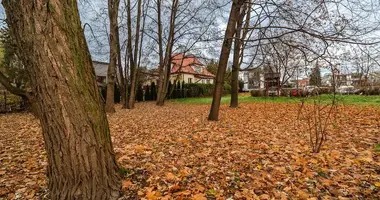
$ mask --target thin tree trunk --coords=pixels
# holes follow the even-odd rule
[[[129,65],[130,67],[129,60],[130,62],[129,57],[128,48],[127,46],[124,60],[125,62],[125,67],[124,74],[125,80],[124,84],[125,82],[124,88],[126,100],[123,105],[123,109],[126,109],[128,107],[129,91],[128,93],[129,83],[129,73],[128,73],[130,68]]]
[[[110,61],[107,74],[107,86],[106,105],[105,107],[106,111],[111,113],[115,112],[114,103],[114,95],[115,95],[114,91],[115,87],[116,71],[116,66],[118,58],[118,47],[117,43],[118,41],[117,36],[118,38],[118,24],[117,20],[118,16],[119,0],[108,0],[108,9],[110,21]]]
[[[175,28],[175,24],[176,14],[178,9],[179,1],[177,0],[173,0],[172,3],[169,34],[167,46],[166,48],[165,57],[163,65],[166,66],[163,72],[162,71],[163,75],[164,76],[160,75],[160,78],[163,77],[163,80],[160,80],[160,84],[158,93],[159,93],[156,104],[163,107],[166,96],[168,88],[168,85],[170,78],[171,63],[172,57],[172,51],[174,40]]]
[[[164,72],[163,74],[164,69],[164,65],[163,60],[164,60],[163,55],[163,40],[162,31],[161,12],[161,0],[157,0],[157,18],[158,36],[158,41],[159,53],[158,51],[159,57],[159,62],[158,71],[159,77],[157,82],[158,90],[157,99],[160,99],[160,92],[158,91],[161,91],[161,83],[163,82],[164,78]]]
[[[2,0],[7,16],[7,21],[11,34],[15,36],[17,48],[30,76],[34,97],[36,101],[36,108],[35,113],[40,120],[49,165],[47,170],[48,184],[51,199],[117,199],[121,186],[120,179],[111,140],[107,119],[96,82],[94,70],[88,48],[81,25],[76,1],[52,0],[48,1],[12,0]]]
[[[126,100],[125,82],[126,81],[124,76],[122,64],[121,52],[120,43],[119,31],[119,27],[117,27],[116,38],[117,48],[118,62],[117,64],[119,72],[119,76],[120,82],[119,80],[120,86],[119,86],[121,98],[121,105],[124,105]]]
[[[218,69],[216,77],[215,90],[214,89],[213,99],[208,119],[212,121],[216,121],[218,120],[220,104],[223,91],[223,83],[230,52],[231,50],[232,40],[235,33],[236,28],[236,24],[239,16],[241,6],[244,2],[244,0],[233,1],[233,3],[231,8],[230,15],[225,35],[219,61]]]
[[[136,96],[137,82],[139,81],[137,80],[138,74],[138,68],[137,64],[139,44],[140,35],[140,31],[141,11],[141,0],[138,0],[138,7],[136,29],[135,42],[134,51],[132,55],[132,48],[130,48],[130,53],[131,59],[133,56],[133,61],[131,61],[131,87],[128,105],[127,108],[133,110]],[[130,0],[128,0],[128,8],[127,6],[128,12],[128,32],[131,32],[131,19]],[[128,36],[130,41],[131,43],[131,35]]]
[[[234,49],[233,64],[232,68],[231,85],[231,96],[230,107],[233,108],[237,108],[238,106],[239,81],[239,76],[241,60],[239,59],[243,59],[243,41],[245,38],[247,34],[247,29],[245,29],[243,35],[241,33],[243,22],[244,17],[246,14],[247,6],[249,10],[250,9],[249,7],[250,3],[245,3],[240,12],[238,21],[236,26],[234,44]],[[245,26],[249,26],[249,19],[247,16]]]

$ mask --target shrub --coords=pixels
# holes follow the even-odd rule
[[[154,82],[152,82],[151,85],[150,89],[151,91],[151,100],[155,101],[157,99],[157,95],[156,86]]]
[[[286,96],[287,97],[292,96],[292,91],[295,89],[289,88],[282,88],[280,92],[280,96]]]
[[[240,80],[239,81],[239,92],[243,92],[244,86],[244,81]]]
[[[149,101],[152,100],[151,91],[149,86],[144,86],[145,96],[144,94],[144,99],[145,101]]]
[[[226,83],[223,85],[223,94],[231,94],[231,92],[232,88],[230,84]]]
[[[213,94],[214,86],[213,84],[207,84],[193,83],[189,83],[184,85],[184,88],[186,92],[186,97],[195,97],[210,96]]]
[[[114,89],[114,102],[116,103],[120,103],[121,95],[119,87],[115,84]],[[107,92],[107,86],[103,86],[99,89],[101,90],[101,94],[104,100],[106,100]]]
[[[138,87],[136,93],[136,99],[138,102],[142,102],[144,97],[143,90],[141,86],[142,85],[138,85]]]
[[[329,87],[321,87],[317,88],[317,90],[319,95],[324,94],[329,94],[333,92],[333,88]]]
[[[305,97],[307,96],[307,92],[302,89],[293,89],[292,88],[291,93],[290,95],[294,97]]]
[[[378,86],[375,86],[371,87],[363,87],[355,91],[355,94],[370,95],[380,95],[380,87]]]
[[[265,89],[253,89],[255,90],[251,90],[251,96],[254,97],[260,97],[265,96]]]

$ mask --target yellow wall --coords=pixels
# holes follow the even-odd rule
[[[192,74],[179,74],[179,78],[178,79],[181,83],[182,84],[183,80],[185,83],[189,83],[189,78],[191,78],[191,83],[200,83],[207,84],[207,80],[209,80],[209,83],[212,84],[213,84],[214,80],[212,79],[201,79],[197,78]],[[145,84],[142,85],[150,85],[153,81],[157,86],[157,79],[152,79],[154,80],[149,80],[143,83]],[[175,75],[171,75],[170,80],[173,84],[177,79],[178,74],[173,74]]]

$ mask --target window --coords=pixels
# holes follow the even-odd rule
[[[192,83],[192,78],[188,78],[188,83]]]
[[[210,79],[207,79],[207,84],[210,84],[211,80],[210,82]]]
[[[205,82],[204,78],[203,80],[202,78],[202,84],[206,83]]]
[[[192,66],[193,70],[199,73],[202,73],[202,67],[200,66]]]

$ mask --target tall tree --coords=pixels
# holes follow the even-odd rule
[[[135,39],[134,52],[132,52],[132,41],[131,28],[132,30],[131,23],[131,4],[130,0],[128,0],[127,6],[128,18],[128,46],[130,62],[131,78],[130,76],[131,86],[131,91],[130,91],[128,103],[127,108],[129,109],[133,109],[135,101],[136,95],[138,71],[139,48],[140,42],[139,44],[140,36],[140,28],[141,14],[142,0],[138,0],[137,7],[138,11],[137,12],[137,17],[136,30]]]
[[[235,33],[236,27],[240,12],[240,10],[245,0],[235,0],[232,4],[228,23],[221,51],[220,56],[216,78],[215,89],[213,95],[213,99],[208,119],[212,121],[218,121],[220,103],[223,92],[223,86],[224,78],[231,49],[233,37]]]
[[[166,48],[165,55],[162,65],[163,65],[163,70],[160,75],[159,78],[158,95],[156,104],[160,106],[164,106],[164,102],[168,90],[168,86],[170,78],[171,63],[172,57],[172,52],[174,43],[176,20],[176,16],[178,9],[179,4],[179,0],[172,0],[171,13],[170,21],[170,25],[168,39]]]
[[[32,91],[29,95],[35,106],[34,112],[40,120],[49,164],[47,172],[50,194],[52,199],[118,199],[120,187],[120,179],[111,140],[107,119],[95,79],[95,74],[88,48],[81,25],[76,1],[62,0],[51,0],[47,1],[41,0],[32,1],[28,0],[2,0],[7,16],[7,21],[11,34],[15,39],[18,53],[21,59],[26,66],[31,81]]]
[[[119,46],[118,21],[118,13],[120,0],[108,0],[108,9],[110,24],[110,32],[109,36],[110,46],[110,61],[107,73],[107,87],[106,104],[105,109],[106,107],[106,112],[115,112],[114,103],[114,97],[115,93],[114,91],[115,87],[116,73],[116,66],[118,62],[118,54],[120,51],[118,50]]]
[[[230,107],[234,108],[238,107],[238,102],[239,82],[240,60],[242,53],[243,35],[245,36],[248,29],[244,29],[244,34],[242,35],[241,31],[242,29],[244,17],[246,14],[247,7],[251,4],[246,2],[239,12],[239,16],[237,21],[236,26],[234,41],[233,65],[232,67],[231,88],[231,98]],[[249,15],[247,15],[246,24],[247,27],[249,24]]]

